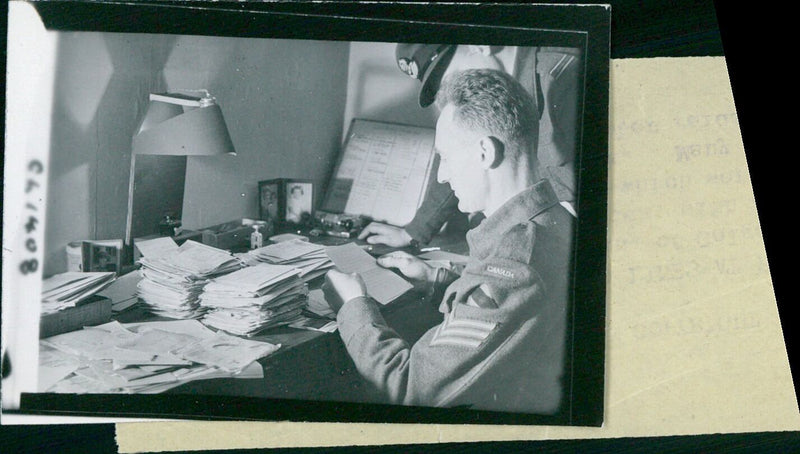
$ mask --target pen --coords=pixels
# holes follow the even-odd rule
[[[420,252],[425,252],[438,251],[442,248],[438,247],[426,247],[420,249]]]

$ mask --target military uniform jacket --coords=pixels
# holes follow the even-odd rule
[[[480,409],[549,414],[558,411],[561,406],[569,287],[572,273],[570,266],[573,218],[560,204],[549,182],[543,180],[514,197],[467,235],[471,257],[461,276],[447,287],[439,309],[443,314],[443,322],[428,331],[411,347],[385,323],[375,302],[369,298],[355,298],[342,306],[337,318],[341,337],[360,374],[381,391],[394,403],[410,405],[441,406],[465,406]]]
[[[541,175],[550,181],[560,201],[575,204],[576,179],[574,162],[577,149],[577,139],[580,125],[578,96],[580,92],[582,57],[578,49],[554,47],[520,47],[517,51],[514,76],[533,97],[539,113],[537,155]],[[424,199],[415,216],[405,227],[406,232],[419,243],[428,243],[446,221],[459,212],[457,208],[458,201],[448,184],[441,184],[434,180],[430,184]],[[432,173],[436,175],[439,157],[435,157]]]

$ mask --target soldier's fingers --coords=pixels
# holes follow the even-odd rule
[[[396,267],[396,257],[388,256],[382,256],[377,259],[378,266],[379,265],[386,268]]]
[[[408,264],[411,258],[395,253],[382,256],[377,259],[377,262],[380,266],[388,268],[401,268]]]
[[[366,238],[366,242],[370,244],[387,244],[390,240],[390,238],[385,235],[376,233]]]
[[[360,232],[357,238],[361,240],[365,239],[367,237],[372,234],[372,225],[374,224],[369,224]]]
[[[326,280],[335,279],[339,276],[345,274],[335,269],[330,269],[326,274]]]
[[[394,251],[389,254],[395,257],[407,259],[412,260],[416,257],[407,252],[403,251]]]
[[[409,256],[411,255],[403,251],[393,251],[388,253],[387,253],[379,257],[380,258],[378,259],[387,257],[390,258],[396,258]]]
[[[326,279],[326,281],[322,284],[321,289],[326,300],[327,301],[329,301],[336,292],[335,291],[332,284]]]
[[[340,283],[345,279],[347,275],[334,269],[329,271],[326,274],[325,282],[334,288],[337,288]]]
[[[385,230],[383,225],[378,223],[373,222],[368,225],[362,231],[357,238],[362,240],[372,235],[383,233]]]

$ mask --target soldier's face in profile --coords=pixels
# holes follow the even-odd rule
[[[479,143],[480,136],[474,132],[462,127],[454,120],[453,116],[455,109],[452,105],[446,105],[442,111],[436,124],[435,147],[440,159],[437,180],[441,183],[449,183],[458,200],[458,209],[463,212],[468,213],[483,211],[486,205],[486,196],[488,192],[488,184],[484,170],[480,160],[481,150]]]

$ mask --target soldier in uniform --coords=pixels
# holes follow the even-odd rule
[[[401,71],[421,82],[419,101],[420,107],[427,107],[433,102],[441,80],[451,74],[468,69],[496,69],[512,74],[533,97],[537,113],[534,120],[539,123],[538,158],[540,166],[555,189],[560,202],[575,215],[575,190],[576,186],[575,163],[578,117],[578,101],[581,61],[580,49],[548,47],[509,47],[399,43],[396,48],[396,60]],[[427,243],[457,211],[457,201],[448,185],[433,182],[413,220],[402,228],[376,222],[367,226],[358,237],[372,243],[382,243],[393,247],[414,246]]]
[[[330,271],[323,286],[326,298],[336,313],[340,335],[360,374],[392,403],[411,405],[440,406],[465,406],[476,409],[551,414],[562,409],[566,331],[574,217],[561,205],[549,181],[540,177],[535,150],[539,132],[534,103],[521,85],[503,71],[467,70],[446,79],[436,98],[441,111],[436,127],[435,146],[441,160],[437,176],[438,182],[451,184],[461,212],[482,212],[487,218],[467,235],[470,258],[461,275],[431,266],[409,254],[395,253],[379,258],[379,265],[396,268],[410,279],[447,287],[439,307],[443,319],[411,346],[385,323],[377,303],[367,296],[365,285],[359,275]]]

